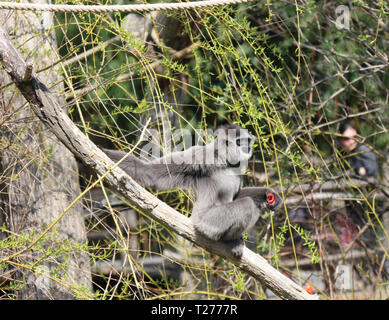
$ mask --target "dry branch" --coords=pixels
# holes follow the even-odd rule
[[[75,90],[75,91],[66,95],[66,99],[75,99],[73,100],[79,99],[88,94],[98,89],[99,89],[105,85],[109,82],[105,80],[90,86]],[[177,60],[187,57],[193,53],[193,50],[199,46],[199,42],[197,42],[181,50],[176,52],[172,55],[172,59]],[[116,78],[114,82],[118,83],[129,80],[137,76],[137,72],[130,71],[130,72],[121,75]],[[144,66],[145,69],[153,70],[157,70],[162,64],[161,60],[157,60]],[[68,60],[64,63],[67,65],[76,61],[78,61],[79,56]],[[91,52],[98,51],[94,48],[84,54],[84,58]],[[100,50],[100,46],[96,48]]]
[[[336,262],[342,260],[355,260],[363,258],[366,258],[366,252],[361,250],[353,250],[349,252],[348,251],[345,255],[344,253],[333,254],[326,256],[322,257],[323,260],[329,262]],[[280,262],[281,266],[287,268],[294,268],[296,264],[294,259],[289,259],[291,260],[287,260]],[[310,258],[306,258],[304,259],[300,259],[298,262],[299,267],[308,266],[310,266],[314,264]]]
[[[62,110],[56,98],[38,78],[32,72],[29,81],[24,81],[27,67],[25,62],[17,52],[11,43],[6,32],[0,26],[0,61],[30,105],[33,110],[38,117],[76,157],[86,165],[93,169],[98,176],[106,175],[105,182],[112,189],[145,214],[185,238],[213,253],[224,257],[255,278],[281,298],[286,299],[314,299],[315,297],[309,294],[302,288],[270,265],[264,258],[245,248],[241,259],[234,258],[225,245],[219,242],[212,242],[205,238],[196,235],[191,221],[152,195],[138,184],[122,170],[116,166],[101,150],[84,135]]]

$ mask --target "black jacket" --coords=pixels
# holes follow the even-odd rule
[[[362,144],[358,144],[356,148],[348,154],[345,158],[349,163],[351,168],[354,170],[356,175],[359,175],[359,168],[364,167],[366,171],[365,177],[377,177],[379,172],[378,164],[377,161],[376,156],[369,148]]]

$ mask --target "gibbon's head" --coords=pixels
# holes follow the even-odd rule
[[[218,151],[218,156],[222,156],[225,158],[221,160],[224,160],[230,167],[239,167],[245,164],[252,155],[252,151],[253,144],[255,140],[255,136],[250,134],[247,129],[244,129],[237,125],[223,125],[216,130],[216,147]]]
[[[278,193],[276,192],[271,188],[267,188],[265,193],[264,194],[264,200],[265,208],[266,208],[273,211],[278,211],[281,207],[283,203],[282,199]]]

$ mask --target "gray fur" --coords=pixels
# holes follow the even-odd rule
[[[226,135],[228,129],[240,130],[239,126],[233,125],[231,126],[224,126],[217,130],[217,136],[215,140],[205,146],[195,146],[181,152],[174,152],[164,157],[148,162],[131,155],[120,165],[132,178],[145,187],[150,187],[160,190],[169,190],[178,188],[193,189],[195,193],[195,201],[191,217],[192,221],[197,232],[215,241],[225,241],[231,244],[231,250],[235,256],[241,257],[243,246],[241,239],[241,235],[255,224],[262,210],[267,209],[276,210],[282,205],[282,199],[270,188],[241,188],[241,178],[239,162],[246,161],[251,157],[254,138],[245,131],[240,132],[236,137],[231,138]],[[104,150],[113,161],[119,161],[126,153],[112,150]],[[267,195],[271,192],[275,197],[275,202],[271,205],[267,203]],[[206,157],[211,155],[211,161],[205,161]],[[225,146],[228,145],[228,153]]]

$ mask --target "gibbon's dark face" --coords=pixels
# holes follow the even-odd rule
[[[252,150],[255,137],[249,133],[247,129],[244,129],[237,125],[227,125],[219,128],[217,131],[218,148],[226,148],[226,159],[229,164],[233,166],[238,166],[243,163],[247,161],[252,155]]]
[[[270,210],[274,211],[278,211],[280,208],[283,202],[281,197],[279,196],[277,192],[270,188],[269,187],[267,191],[264,195],[264,197],[265,207]]]

